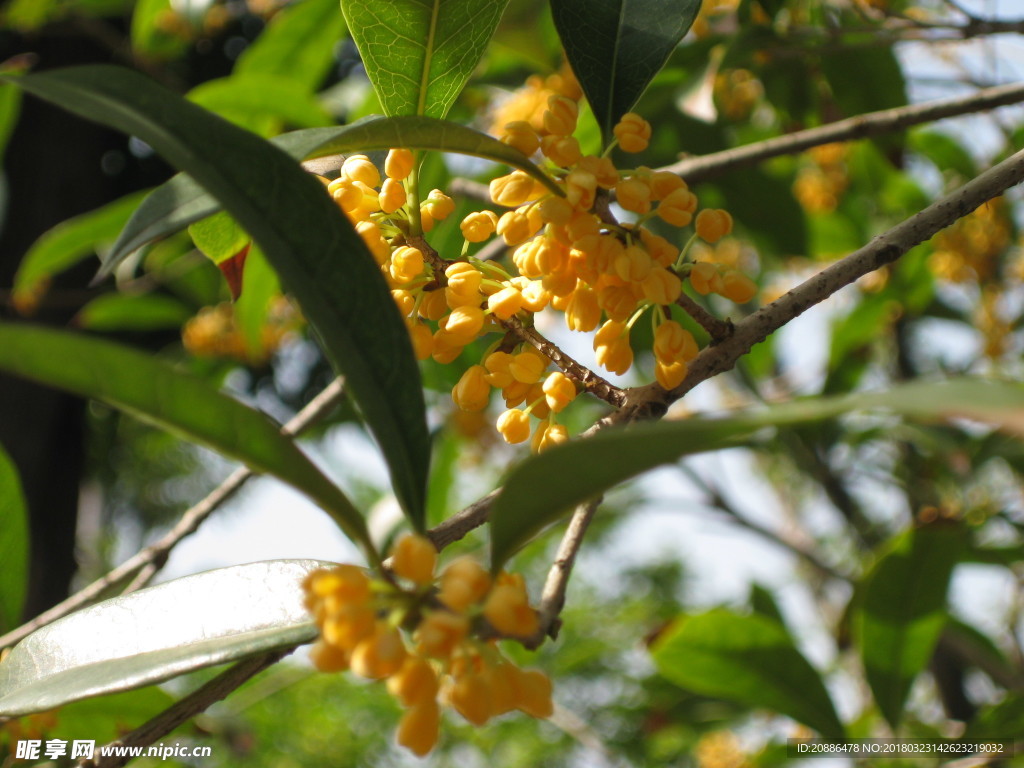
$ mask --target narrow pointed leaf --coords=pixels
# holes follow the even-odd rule
[[[29,535],[26,504],[16,466],[0,444],[0,563],[4,564],[0,571],[0,635],[17,626],[20,620],[27,587],[28,571]]]
[[[507,0],[392,0],[385,4],[373,0],[342,0],[341,6],[367,72],[386,115],[423,115],[440,118],[445,116],[482,56],[507,4]]]
[[[623,114],[630,111],[691,26],[701,6],[701,0],[550,0],[554,21],[570,63],[592,108],[606,142],[610,140],[613,128]]]
[[[135,72],[107,66],[91,66],[50,72],[13,79],[28,91],[77,113],[143,139],[173,164],[202,184],[255,239],[317,333],[333,365],[346,377],[347,385],[388,464],[396,495],[415,526],[422,528],[429,445],[419,371],[405,327],[377,265],[353,227],[317,181],[280,150],[256,136],[228,124]]]
[[[464,154],[479,157],[520,169],[547,185],[555,194],[564,195],[558,186],[522,153],[486,134],[458,124],[431,118],[412,116],[392,118],[373,116],[344,127],[304,129],[277,136],[270,141],[297,160],[301,160],[342,153],[362,152],[400,147]],[[220,204],[189,176],[180,173],[148,195],[134,213],[104,261],[99,276],[107,275],[129,254],[145,244],[178,231],[220,209]]]
[[[680,617],[655,643],[652,653],[659,672],[674,683],[694,692],[784,714],[816,730],[824,737],[842,739],[844,731],[821,677],[794,645],[786,629],[771,619],[760,615],[742,616],[723,610],[714,610],[701,615]]]
[[[328,511],[351,538],[365,545],[370,541],[362,517],[347,498],[267,416],[219,392],[200,378],[179,372],[156,359],[110,342],[72,333],[19,324],[0,324],[0,370],[100,401],[243,462],[256,471],[268,473],[302,491]]]
[[[194,310],[177,298],[161,294],[136,295],[117,293],[106,293],[94,299],[84,306],[75,317],[74,324],[82,329],[105,332],[118,331],[146,331],[179,328],[194,315]]]
[[[1024,385],[967,378],[934,383],[916,383],[881,392],[830,398],[812,398],[727,417],[702,417],[640,425],[621,430],[609,430],[584,440],[574,441],[525,460],[511,473],[490,514],[492,567],[498,570],[507,558],[541,530],[567,513],[573,506],[643,472],[688,455],[749,443],[761,429],[818,421],[860,409],[881,408],[919,419],[969,418],[984,421],[1019,435],[1024,435]]]
[[[855,633],[868,682],[881,712],[895,732],[901,720],[904,704],[916,677],[927,666],[946,621],[946,596],[953,569],[965,548],[967,534],[961,525],[950,523],[930,526],[906,532],[897,537],[866,578],[861,605],[854,618]]]
[[[36,240],[22,259],[14,278],[13,297],[15,304],[24,311],[32,309],[41,297],[52,277],[68,269],[113,242],[143,198],[145,193],[134,193],[99,208],[64,221],[50,229]]]
[[[0,717],[48,710],[79,699],[138,688],[196,670],[225,663],[258,653],[287,648],[314,640],[318,631],[303,604],[301,582],[306,573],[331,564],[307,560],[279,560],[224,568],[178,579],[103,602],[70,615],[38,630],[16,646],[0,665]]]

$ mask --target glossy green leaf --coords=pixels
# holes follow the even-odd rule
[[[149,331],[179,328],[193,315],[193,310],[174,297],[159,294],[147,295],[135,295],[112,293],[99,296],[84,306],[75,317],[75,324],[79,327],[88,330],[102,332],[127,331]]]
[[[27,587],[28,573],[29,535],[26,504],[17,470],[4,448],[0,444],[0,563],[4,564],[0,571],[0,635],[19,625]]]
[[[82,335],[21,324],[0,324],[0,370],[93,398],[243,462],[258,472],[266,472],[302,491],[324,508],[354,540],[367,546],[369,539],[362,517],[347,498],[267,416],[219,392],[202,379],[179,372],[156,359],[116,344]]]
[[[966,531],[958,524],[940,524],[905,532],[897,537],[866,577],[860,604],[854,616],[854,630],[869,685],[881,712],[894,730],[898,728],[906,698],[916,677],[926,666],[946,622],[946,595],[951,574],[965,546]]]
[[[69,219],[48,230],[33,244],[22,260],[14,277],[13,291],[15,304],[29,308],[35,304],[53,276],[73,266],[113,242],[146,193],[133,193],[93,211]]]
[[[188,95],[189,100],[238,124],[254,130],[262,126],[264,120],[277,121],[299,128],[329,126],[333,121],[331,117],[312,94],[296,87],[294,81],[284,76],[261,73],[238,74],[205,82],[193,89]]]
[[[416,528],[422,527],[429,454],[429,443],[419,371],[404,322],[398,314],[380,270],[366,246],[318,180],[303,171],[290,157],[259,137],[228,124],[134,72],[106,66],[90,66],[26,76],[15,80],[25,89],[77,113],[141,138],[206,188],[256,240],[317,333],[331,362],[346,378],[348,388],[385,457],[397,497]]]
[[[388,149],[400,146],[409,148],[471,155],[518,168],[544,183],[556,194],[564,194],[550,178],[519,151],[483,133],[461,125],[431,118],[412,116],[391,118],[374,116],[343,127],[300,130],[275,137],[271,141],[294,158],[300,160],[336,154]],[[147,243],[178,231],[196,221],[217,211],[221,205],[188,176],[179,174],[147,196],[127,224],[102,265],[100,276],[106,275],[133,251]]]
[[[392,0],[385,4],[372,0],[342,0],[341,7],[368,74],[386,115],[421,115],[444,118],[482,56],[507,4],[507,0]]]
[[[258,247],[252,247],[249,252],[245,263],[244,278],[244,289],[234,305],[235,318],[243,337],[251,360],[260,360],[265,357],[264,332],[275,299],[280,299],[280,282]]]
[[[742,616],[723,610],[714,610],[704,614],[681,617],[659,637],[651,651],[660,673],[673,682],[694,692],[784,714],[814,729],[827,738],[843,738],[844,731],[821,677],[794,645],[787,631],[778,622],[760,615]]]
[[[691,26],[701,6],[701,0],[550,0],[553,18],[568,59],[587,97],[607,143],[611,140],[613,127],[625,112],[630,111]]]
[[[833,418],[855,410],[881,408],[919,419],[970,418],[986,422],[1024,436],[1024,385],[965,378],[943,382],[910,384],[879,393],[865,393],[833,398],[811,398],[726,417],[700,417],[635,426],[625,429],[604,431],[591,438],[571,442],[526,460],[513,470],[493,507],[490,518],[493,569],[500,568],[506,559],[545,527],[559,519],[573,507],[641,473],[687,455],[750,443],[760,430]]]
[[[21,91],[13,85],[7,84],[0,84],[0,159],[2,159],[9,140],[19,117],[20,109]],[[0,67],[0,73],[7,74],[20,74],[25,66],[13,66],[9,65]]]
[[[313,92],[321,84],[334,61],[335,47],[344,30],[344,21],[336,0],[302,0],[278,11],[253,43],[248,46],[239,57],[234,68],[235,75],[268,74],[287,78],[308,92]]]
[[[0,717],[48,710],[84,698],[143,687],[195,670],[312,641],[318,632],[303,603],[301,581],[310,571],[330,564],[307,560],[279,560],[223,568],[175,580],[97,604],[49,624],[23,640],[0,665]]]

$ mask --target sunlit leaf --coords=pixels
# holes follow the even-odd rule
[[[274,137],[271,141],[294,158],[300,160],[341,153],[364,152],[399,147],[465,154],[490,160],[524,170],[559,195],[564,193],[522,153],[490,136],[459,124],[423,117],[414,116],[390,118],[373,116],[344,127],[304,129]],[[192,223],[217,211],[221,205],[188,176],[180,174],[151,192],[130,219],[103,263],[100,275],[108,274],[118,263],[142,245],[178,231]]]
[[[341,6],[369,77],[381,102],[384,112],[389,115],[424,115],[437,118],[445,116],[482,56],[507,4],[507,0],[392,0],[385,4],[371,0],[342,0]]]
[[[0,324],[0,370],[105,402],[132,415],[207,446],[291,484],[321,505],[354,540],[367,545],[368,537],[363,519],[345,495],[263,414],[213,389],[205,380],[179,372],[154,358],[113,343],[81,335],[21,324]]]
[[[280,560],[229,567],[179,579],[103,602],[65,617],[33,633],[13,649],[0,667],[0,717],[48,710],[84,698],[138,688],[202,668],[311,641],[318,632],[302,602],[301,580],[309,571],[329,564],[306,560]]]
[[[691,26],[701,6],[701,0],[550,0],[553,17],[567,56],[599,123],[606,143],[612,138],[612,129],[624,113],[630,111]]]
[[[247,47],[238,58],[234,68],[235,75],[268,74],[287,78],[311,93],[321,84],[334,61],[336,45],[344,30],[344,20],[336,0],[302,0],[279,10],[252,44]]]
[[[330,115],[319,103],[313,95],[296,87],[294,81],[284,76],[261,73],[253,73],[245,75],[235,75],[205,82],[193,89],[187,96],[190,100],[242,126],[256,130],[262,127],[262,120],[280,121],[287,125],[300,128],[330,125],[333,121]]]
[[[881,408],[918,419],[972,418],[989,423],[1018,435],[1024,435],[1024,385],[965,378],[933,383],[914,383],[877,393],[865,393],[833,398],[810,398],[747,413],[722,417],[697,417],[604,431],[593,437],[559,446],[524,461],[512,471],[489,516],[491,525],[492,567],[498,569],[506,559],[544,528],[562,517],[575,505],[641,473],[687,455],[749,443],[764,428],[800,424],[839,416],[855,410]]]
[[[797,649],[785,628],[776,621],[760,615],[742,616],[723,610],[716,610],[698,615],[681,617],[656,640],[652,653],[660,673],[673,682],[695,692],[785,714],[830,738],[843,738],[844,731],[821,677]]]
[[[201,183],[256,240],[317,333],[331,362],[346,377],[347,387],[386,458],[396,495],[415,527],[422,527],[429,453],[424,401],[417,365],[407,332],[376,262],[337,205],[325,194],[323,185],[270,143],[227,123],[134,72],[104,65],[54,71],[12,79],[27,90],[64,108],[143,139],[172,163]]]
[[[29,535],[26,505],[16,467],[0,444],[0,562],[3,566],[0,570],[0,635],[19,625],[27,587],[28,573]]]
[[[861,602],[854,618],[855,634],[868,681],[881,712],[894,730],[899,726],[906,698],[916,677],[926,666],[946,622],[946,595],[952,571],[964,548],[966,533],[960,525],[951,523],[930,526],[906,532],[898,536],[866,577]]]

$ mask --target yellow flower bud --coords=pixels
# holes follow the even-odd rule
[[[341,174],[354,181],[360,182],[370,188],[374,188],[380,185],[380,175],[378,170],[366,155],[359,154],[347,157],[344,161],[341,170]]]
[[[343,649],[325,642],[322,638],[314,643],[309,652],[310,660],[319,671],[326,672],[335,672],[344,671],[349,668],[350,654]]]
[[[467,720],[478,727],[483,725],[491,718],[491,708],[490,695],[486,679],[475,671],[469,670],[456,678],[449,692],[449,700],[453,708]]]
[[[638,245],[630,245],[614,260],[615,273],[623,280],[630,282],[640,282],[650,273],[652,266],[652,260],[646,249]]]
[[[623,321],[608,320],[595,335],[594,347],[598,364],[610,371],[617,374],[624,374],[633,364],[633,353],[629,343],[628,331]]]
[[[529,416],[522,410],[511,408],[500,415],[496,424],[496,428],[506,442],[513,444],[522,443],[530,437],[530,427]]]
[[[641,152],[646,149],[652,133],[650,124],[636,113],[629,112],[623,115],[619,122],[614,126],[613,131],[621,149],[626,152],[633,153]]]
[[[706,262],[698,262],[693,264],[689,276],[691,284],[696,292],[702,295],[706,295],[710,293],[720,293],[724,286],[721,276],[716,265]]]
[[[528,637],[536,633],[539,627],[539,622],[536,611],[529,606],[525,587],[509,583],[503,584],[499,583],[493,587],[484,605],[483,613],[488,622],[499,632],[506,636]]]
[[[679,227],[687,226],[691,222],[693,213],[696,209],[697,203],[697,197],[686,188],[681,188],[672,192],[662,199],[657,209],[657,215],[671,225]]]
[[[451,562],[441,575],[438,597],[445,605],[455,611],[462,612],[483,598],[490,587],[491,580],[488,572],[472,558],[464,556]]]
[[[465,637],[469,629],[469,621],[466,617],[445,611],[430,611],[419,624],[414,634],[414,639],[417,644],[417,652],[428,657],[443,659],[449,658],[456,646],[460,644]]]
[[[488,372],[486,379],[489,384],[494,387],[501,388],[507,387],[515,381],[509,369],[513,356],[509,353],[501,351],[495,351],[486,357],[484,361],[484,365]]]
[[[615,190],[618,203],[625,209],[640,214],[646,214],[651,209],[651,188],[644,180],[632,176],[617,183]]]
[[[655,360],[655,371],[656,379],[661,386],[667,390],[673,389],[681,383],[685,378],[688,371],[688,366],[686,362],[680,361],[665,363],[659,360]]]
[[[482,242],[494,234],[499,217],[492,211],[486,210],[468,214],[459,225],[465,239],[469,242]]]
[[[699,212],[695,221],[695,231],[699,237],[709,243],[714,243],[731,232],[733,223],[731,215],[727,211],[720,209],[705,209]]]
[[[644,298],[656,304],[666,306],[674,303],[679,297],[682,291],[682,281],[674,272],[657,266],[643,279],[642,284]]]
[[[552,690],[550,679],[540,670],[522,670],[519,676],[517,688],[519,695],[516,707],[527,714],[536,718],[542,719],[550,717],[553,713]]]
[[[508,286],[504,288],[488,297],[488,307],[494,316],[502,320],[508,320],[520,310],[523,306],[523,297],[519,290],[512,286]]]
[[[514,356],[509,365],[509,371],[515,380],[532,385],[540,380],[548,363],[548,359],[540,354],[530,351],[524,351]]]
[[[491,388],[486,379],[487,375],[487,369],[480,365],[474,365],[467,369],[453,389],[452,397],[457,406],[462,410],[470,412],[483,410],[487,406]]]
[[[397,732],[397,743],[411,751],[419,757],[423,757],[432,750],[438,741],[440,722],[440,710],[436,701],[431,699],[422,701],[406,711],[400,721]]]
[[[748,303],[757,293],[757,284],[746,275],[736,270],[729,270],[722,274],[722,284],[721,295],[738,304]]]
[[[497,204],[510,207],[518,206],[533,198],[535,190],[534,179],[523,171],[517,170],[510,174],[493,179],[489,185],[490,198]]]
[[[464,346],[474,340],[483,327],[485,317],[482,309],[477,306],[460,306],[453,310],[446,318],[442,318],[443,330],[451,337],[456,340]]]
[[[410,150],[402,148],[390,149],[386,158],[384,166],[385,174],[389,177],[398,181],[403,180],[408,177],[411,172],[414,165],[414,155]]]
[[[588,332],[597,327],[601,316],[601,309],[598,303],[597,296],[592,289],[583,284],[579,284],[576,289],[571,295],[569,302],[565,310],[565,317],[567,326],[570,330]]]
[[[618,172],[611,158],[591,155],[583,158],[578,162],[578,167],[583,170],[593,174],[599,186],[605,189],[611,189],[618,183],[619,179]]]
[[[575,131],[578,114],[578,106],[576,102],[563,96],[554,95],[548,98],[547,109],[543,116],[544,129],[549,133],[565,136],[571,135]]]
[[[699,349],[695,339],[691,333],[674,320],[666,320],[658,325],[654,335],[653,351],[658,360],[667,363],[678,361],[688,361],[693,359],[697,356]]]
[[[687,186],[684,180],[677,175],[668,171],[656,171],[651,174],[650,181],[653,200],[662,200],[670,194],[678,189],[686,189]]]
[[[404,187],[401,182],[389,177],[384,182],[381,188],[381,192],[378,196],[378,202],[381,210],[387,214],[392,214],[404,205],[405,205],[407,198]]]
[[[528,121],[513,121],[505,125],[503,134],[500,140],[504,143],[517,149],[527,156],[532,156],[540,146],[540,139]]]
[[[565,168],[573,165],[579,161],[582,155],[579,142],[575,137],[562,135],[548,135],[541,140],[541,149],[544,155],[557,166]]]
[[[542,453],[550,448],[568,441],[568,432],[566,426],[559,424],[550,424],[542,422],[535,431],[533,439],[531,441],[531,448],[534,453]]]
[[[568,404],[574,400],[577,394],[576,388],[572,381],[560,371],[556,371],[548,375],[543,384],[543,391],[545,395],[547,404],[552,412],[560,413]]]
[[[410,334],[410,338],[413,348],[415,357],[419,360],[424,360],[431,356],[433,349],[433,334],[428,326],[420,322],[417,322],[411,319],[407,319],[407,326]]]
[[[530,227],[529,221],[526,215],[518,211],[508,211],[501,216],[496,227],[496,231],[503,239],[507,245],[518,245],[524,242],[532,236],[534,232]]]
[[[442,221],[454,212],[455,208],[455,204],[453,200],[439,189],[432,189],[421,207],[426,209],[434,221]]]
[[[384,621],[378,621],[372,635],[365,638],[353,649],[350,664],[352,671],[358,675],[371,679],[383,679],[397,672],[405,661],[407,653],[401,634],[396,628],[391,627]]]
[[[422,703],[435,700],[439,689],[438,676],[432,665],[426,660],[413,655],[408,655],[400,669],[387,680],[387,689],[403,706],[412,707]]]
[[[419,249],[409,246],[400,246],[391,254],[390,273],[392,278],[399,283],[409,283],[423,272],[425,264],[423,254]]]
[[[430,584],[433,580],[433,574],[437,559],[437,549],[430,540],[423,536],[407,533],[400,537],[394,546],[391,553],[392,561],[392,570],[399,576],[420,585]]]

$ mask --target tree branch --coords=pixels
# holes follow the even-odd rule
[[[292,652],[294,647],[252,657],[236,664],[133,731],[107,745],[108,748],[121,747],[147,747],[216,702],[221,700],[257,674]],[[92,759],[79,762],[79,768],[117,768],[128,763],[135,756],[109,755],[105,757],[98,755]]]
[[[723,321],[710,313],[687,294],[683,291],[675,303],[679,306],[710,335],[713,344],[719,343],[730,336],[733,331],[733,322],[728,319]]]
[[[981,90],[969,96],[927,102],[920,104],[868,113],[822,126],[773,138],[736,148],[697,157],[688,158],[663,168],[684,178],[689,183],[696,183],[735,169],[755,164],[770,158],[799,152],[816,146],[839,141],[846,141],[884,134],[915,125],[954,116],[973,113],[1024,101],[1024,84],[1016,83]]]
[[[129,579],[134,579],[122,594],[128,593],[144,586],[163,565],[172,549],[183,539],[192,533],[221,505],[235,494],[254,474],[250,469],[243,467],[236,470],[205,498],[184,513],[175,526],[155,543],[143,549],[102,577],[20,627],[0,637],[0,648],[12,646],[36,630],[93,602],[113,587]],[[344,382],[339,377],[331,383],[304,408],[281,428],[282,435],[294,436],[305,429],[335,407],[344,395]]]
[[[834,263],[775,301],[735,324],[733,334],[719,345],[706,347],[690,365],[688,375],[680,385],[668,393],[655,383],[626,391],[627,405],[604,419],[605,423],[621,423],[659,415],[698,384],[733,367],[738,359],[755,345],[810,308],[866,274],[896,260],[916,245],[929,239],[938,232],[1024,179],[1024,150],[1022,150],[928,207],[875,238],[865,246]]]
[[[590,393],[616,408],[621,407],[625,401],[624,391],[560,350],[558,346],[547,340],[534,329],[525,327],[518,318],[513,317],[506,321],[500,321],[502,326],[521,339],[528,342],[550,359],[572,379]]]
[[[597,498],[580,505],[575,510],[560,544],[555,558],[550,569],[542,592],[539,613],[539,628],[536,634],[522,643],[528,649],[534,649],[544,642],[546,637],[557,638],[561,623],[559,616],[564,605],[567,588],[579,549],[582,545],[587,530],[601,502],[601,498]]]

